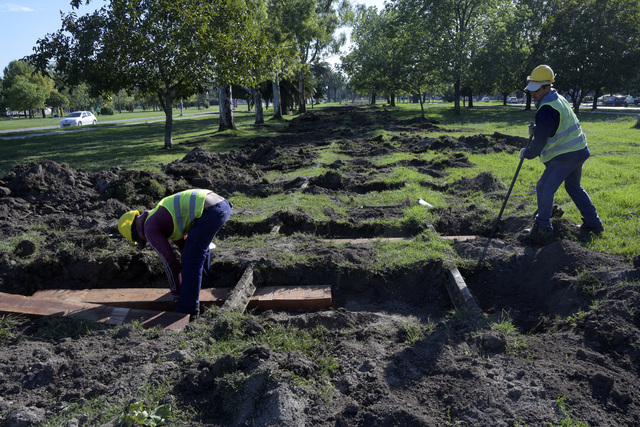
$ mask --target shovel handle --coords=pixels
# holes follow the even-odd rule
[[[505,208],[507,202],[510,196],[511,192],[523,163],[524,159],[525,158],[521,158],[509,188],[506,195],[500,211],[498,216],[495,222],[491,233],[489,239],[493,237],[497,229],[500,220]],[[531,135],[527,144],[526,149],[530,146],[534,135]]]

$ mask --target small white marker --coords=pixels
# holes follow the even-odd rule
[[[429,208],[431,208],[434,206],[424,200],[420,198],[419,200],[418,198],[418,203],[423,206],[425,206]]]

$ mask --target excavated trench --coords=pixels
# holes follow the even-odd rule
[[[449,168],[473,168],[467,153],[516,152],[527,140],[503,135],[430,138],[428,132],[444,130],[424,119],[394,120],[388,111],[342,108],[298,116],[280,136],[254,139],[230,153],[214,153],[198,146],[210,140],[186,142],[194,147],[185,157],[164,166],[162,174],[113,168],[91,173],[45,160],[17,166],[0,179],[0,233],[8,250],[0,252],[0,292],[29,296],[42,289],[166,288],[166,280],[160,260],[151,250],[134,250],[116,231],[117,218],[132,207],[152,208],[161,197],[191,187],[208,187],[231,199],[234,194],[263,198],[287,192],[347,196],[398,189],[404,184],[382,180],[398,166],[413,168],[425,177],[420,186],[443,194],[449,205],[433,210],[434,224],[403,222],[405,209],[419,202],[419,195],[395,206],[357,206],[339,215],[331,205],[323,208],[321,221],[294,205],[257,222],[251,206],[238,206],[219,234],[212,260],[213,287],[232,289],[251,266],[255,286],[331,285],[332,309],[267,311],[234,324],[214,313],[192,323],[184,335],[146,335],[126,326],[114,334],[38,335],[50,326],[46,320],[31,323],[0,355],[0,417],[16,424],[29,417],[42,421],[61,411],[58,400],[84,406],[94,398],[129,400],[148,384],[175,384],[162,400],[175,407],[200,408],[190,425],[438,425],[464,423],[471,425],[560,425],[563,415],[555,405],[563,395],[577,417],[594,425],[636,425],[640,422],[638,373],[640,369],[640,315],[634,307],[640,304],[639,273],[628,260],[586,249],[574,223],[562,217],[553,220],[559,238],[546,245],[534,245],[519,231],[531,224],[531,204],[517,207],[524,214],[504,217],[494,239],[489,239],[493,215],[470,202],[474,193],[501,201],[507,187],[488,171],[444,184]],[[383,239],[418,239],[431,232],[438,239],[472,236],[450,240],[459,273],[482,313],[483,323],[459,318],[451,297],[452,260],[434,260],[398,267],[371,267]],[[320,325],[329,345],[316,351],[337,365],[329,377],[309,354],[252,343],[237,356],[201,357],[188,353],[190,346],[224,339],[225,335],[256,337],[275,325],[295,325],[308,330]],[[434,154],[429,161],[416,159],[377,166],[373,160],[396,152]],[[318,147],[337,146],[344,159],[320,165]],[[318,177],[292,177],[297,169],[323,166],[329,170]],[[504,320],[513,325],[516,332],[498,332],[487,325]],[[390,137],[367,137],[373,129],[386,131]],[[87,412],[75,416],[91,425],[91,415]]]

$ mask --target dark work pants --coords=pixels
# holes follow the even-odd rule
[[[175,311],[183,313],[194,314],[199,313],[199,297],[203,279],[207,280],[208,274],[210,254],[209,245],[231,214],[231,205],[225,200],[204,210],[202,216],[196,219],[186,238],[185,245],[181,255],[182,265],[182,280],[178,305]]]
[[[546,168],[538,182],[536,188],[538,208],[536,219],[538,226],[548,231],[552,231],[551,217],[555,193],[564,181],[566,191],[582,215],[585,224],[595,227],[602,224],[595,207],[586,191],[581,187],[582,167],[589,156],[588,147],[580,151],[562,154],[552,159],[545,164]]]

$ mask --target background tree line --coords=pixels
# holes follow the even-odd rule
[[[63,16],[60,30],[39,40],[33,56],[11,63],[3,72],[0,112],[9,107],[34,117],[46,107],[88,109],[110,103],[115,110],[131,109],[133,104],[161,109],[166,115],[164,145],[172,148],[172,121],[175,105],[195,98],[204,108],[213,98],[220,108],[219,130],[235,129],[231,97],[246,99],[248,108],[254,108],[257,125],[264,122],[263,104],[272,105],[275,119],[296,108],[299,113],[306,111],[306,104],[323,98],[336,99],[348,93],[368,94],[373,102],[380,93],[393,103],[397,94],[409,93],[422,104],[424,93],[452,93],[455,113],[460,113],[460,97],[467,96],[471,108],[474,93],[502,93],[505,104],[508,94],[521,91],[529,71],[542,62],[551,66],[558,76],[557,89],[572,96],[576,110],[588,92],[596,98],[605,91],[639,91],[640,0],[390,0],[382,10],[351,5],[348,0],[107,0],[102,8],[81,17],[72,12]],[[351,51],[342,55],[340,69],[333,69],[323,60],[340,52],[346,39],[335,31],[342,26],[352,26]],[[71,0],[73,11],[83,0]]]
[[[353,50],[341,58],[343,67],[355,89],[373,94],[378,93],[392,94],[404,92],[419,94],[426,92],[442,93],[452,86],[455,113],[460,114],[460,96],[468,96],[472,107],[472,95],[479,93],[502,93],[504,102],[511,93],[522,92],[528,74],[536,66],[543,63],[550,65],[558,77],[555,85],[561,92],[569,94],[576,110],[587,94],[592,93],[595,99],[606,91],[639,92],[640,86],[640,0],[390,0],[382,11],[361,6],[357,9],[352,38]]]

